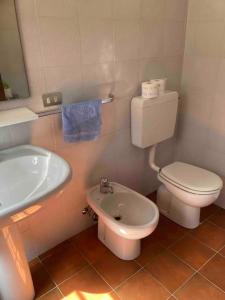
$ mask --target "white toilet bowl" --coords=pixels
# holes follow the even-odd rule
[[[157,196],[157,205],[159,208],[160,212],[175,222],[187,228],[194,228],[198,226],[200,222],[200,208],[212,204],[218,197],[223,185],[221,178],[215,174],[206,170],[181,162],[175,162],[161,169],[158,174],[158,179],[164,184],[158,189]]]
[[[136,192],[128,188],[117,183],[110,183],[113,188],[113,193],[108,193],[106,194],[100,193],[100,186],[98,185],[90,189],[87,194],[87,199],[88,203],[98,216],[99,217],[98,224],[98,237],[101,241],[104,244],[118,257],[125,260],[131,260],[140,255],[140,240],[152,233],[158,224],[159,214],[157,206],[150,200]]]

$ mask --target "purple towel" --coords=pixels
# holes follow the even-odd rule
[[[101,100],[88,100],[90,101],[85,101],[77,103],[62,105],[62,119],[64,140],[67,142],[72,143],[83,141],[93,140],[100,136],[101,128],[101,104],[102,104]]]

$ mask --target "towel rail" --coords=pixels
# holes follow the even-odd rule
[[[41,117],[57,114],[60,114],[61,112],[61,106],[60,106],[55,109],[47,110],[45,111],[37,112],[37,114],[40,118]],[[110,93],[108,98],[101,99],[102,104],[105,104],[113,102],[114,98],[114,95],[111,94]]]

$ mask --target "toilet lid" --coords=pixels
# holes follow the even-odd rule
[[[221,178],[217,175],[211,172],[195,166],[188,164],[180,162],[175,162],[161,169],[160,174],[161,177],[179,186],[190,190],[194,192],[211,192],[216,191],[221,189],[223,185]]]

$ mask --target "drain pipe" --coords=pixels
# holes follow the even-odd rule
[[[88,215],[94,222],[98,221],[98,215],[94,212],[90,206],[86,206],[82,211],[83,216],[84,215]]]
[[[157,144],[153,145],[150,149],[149,154],[149,164],[152,169],[158,173],[160,172],[160,167],[158,167],[155,163],[155,157]]]

